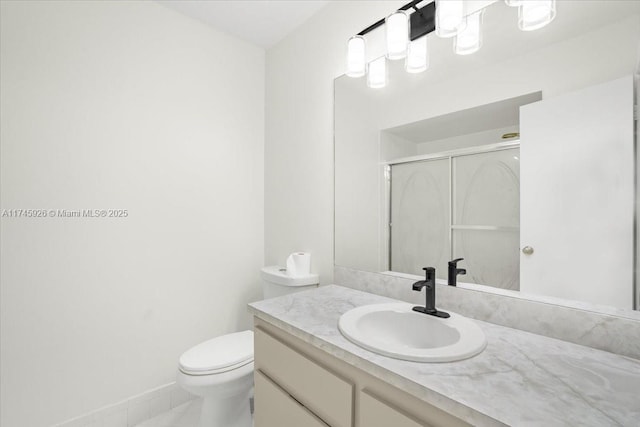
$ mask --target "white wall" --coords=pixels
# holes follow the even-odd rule
[[[1,1],[1,149],[2,209],[128,209],[129,217],[120,219],[2,218],[1,313],[1,426],[48,426],[175,380],[176,361],[184,349],[212,336],[248,327],[245,304],[260,297],[259,267],[263,265],[264,51],[211,29],[152,2],[70,2]]]
[[[347,39],[382,17],[406,3],[402,1],[342,1],[330,3],[267,53],[266,76],[265,179],[265,263],[270,264],[282,264],[289,253],[298,250],[312,252],[312,270],[320,274],[321,284],[331,283],[333,276],[333,79],[343,74]]]

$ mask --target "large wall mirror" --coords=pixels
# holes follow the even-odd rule
[[[640,1],[557,1],[557,19],[541,30],[526,33],[517,28],[517,10],[500,1],[488,6],[484,12],[482,49],[471,56],[454,55],[451,40],[428,35],[430,66],[423,74],[405,73],[403,61],[387,61],[388,83],[383,89],[369,89],[364,78],[339,77],[335,81],[335,265],[361,270],[420,276],[424,266],[436,266],[438,279],[446,281],[448,261],[458,258],[467,275],[458,277],[458,284],[492,292],[513,292],[557,302],[589,303],[589,307],[636,311],[640,305],[637,287],[638,250],[637,246],[638,176],[634,112],[640,48]]]

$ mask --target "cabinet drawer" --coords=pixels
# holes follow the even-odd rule
[[[327,427],[327,425],[315,416],[307,409],[295,400],[287,393],[275,384],[260,371],[255,371],[254,379],[255,381],[255,427]]]
[[[255,366],[306,407],[331,426],[336,427],[350,427],[352,423],[353,399],[353,385],[299,353],[261,329],[257,327],[254,334],[255,346]],[[256,390],[256,400],[259,398]]]
[[[369,427],[424,427],[429,425],[418,421],[370,394],[364,389],[359,395],[359,425]]]

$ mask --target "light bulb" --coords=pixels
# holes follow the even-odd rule
[[[426,70],[429,65],[429,61],[426,35],[425,35],[409,43],[407,55],[405,62],[405,70],[410,73],[418,73]]]
[[[371,88],[382,88],[386,86],[387,80],[386,58],[383,56],[376,59],[369,63],[368,69],[367,80],[367,86]]]
[[[404,11],[398,11],[388,16],[385,20],[387,52],[387,58],[393,60],[405,58],[407,51],[407,47],[409,40],[409,15]]]
[[[521,30],[526,31],[530,31],[542,28],[551,22],[555,18],[556,12],[556,4],[555,0],[523,0],[519,7],[519,18],[518,25]]]
[[[349,39],[347,47],[347,66],[346,75],[350,77],[361,77],[365,75],[366,71],[366,62],[365,53],[366,45],[364,37],[360,36],[354,36]]]
[[[482,10],[467,16],[467,24],[465,29],[457,34],[454,44],[454,53],[461,55],[467,55],[478,51],[482,44],[481,22],[483,10]]]
[[[436,0],[436,34],[441,37],[452,37],[465,28],[466,22],[464,15],[464,4],[462,0]]]

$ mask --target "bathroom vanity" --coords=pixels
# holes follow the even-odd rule
[[[325,426],[348,427],[352,426],[385,427],[414,427],[426,425],[467,426],[465,422],[379,379],[363,370],[355,367],[258,318],[255,325],[255,364],[256,426],[274,427]]]
[[[322,426],[349,427],[403,426],[589,425],[598,426],[611,425],[636,426],[640,424],[640,361],[578,345],[476,320],[487,338],[487,348],[479,355],[462,361],[446,363],[425,363],[404,361],[375,354],[348,341],[337,329],[340,316],[354,307],[396,301],[388,298],[330,284],[314,290],[249,304],[255,319],[255,427]]]

